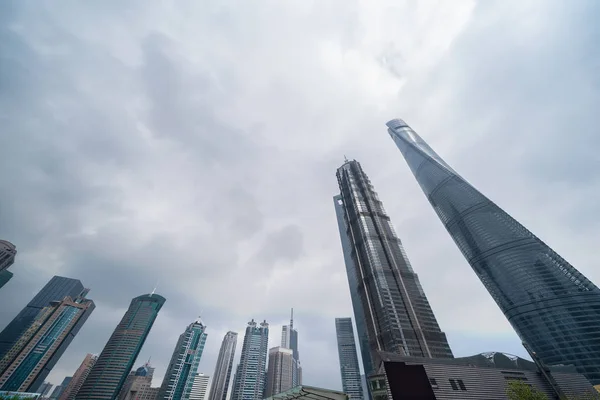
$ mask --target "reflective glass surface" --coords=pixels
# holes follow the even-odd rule
[[[389,133],[404,156],[410,168],[438,216],[473,269],[504,313],[522,340],[547,364],[572,364],[594,384],[600,384],[600,290],[576,269],[523,226],[477,190],[455,172],[402,120],[393,120],[387,123]]]

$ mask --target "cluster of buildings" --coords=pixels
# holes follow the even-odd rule
[[[356,342],[350,318],[336,318],[339,359],[344,392],[352,399],[506,399],[510,382],[523,382],[543,393],[550,399],[597,398],[592,385],[600,385],[600,289],[527,229],[472,186],[446,163],[423,139],[402,120],[397,119],[387,122],[389,134],[398,147],[434,210],[464,256],[520,337],[533,362],[496,352],[455,359],[444,332],[440,328],[418,278],[371,182],[357,160],[347,161],[336,171],[340,192],[334,199],[358,337]],[[358,341],[365,379],[361,378],[356,346]]]

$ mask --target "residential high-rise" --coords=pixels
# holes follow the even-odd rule
[[[159,400],[173,400],[188,399],[194,383],[194,379],[197,373],[198,367],[207,337],[206,326],[199,317],[195,322],[191,323],[180,336],[174,350],[158,396]]]
[[[291,312],[290,324],[282,326],[282,334],[281,347],[291,349],[293,352],[293,358],[294,360],[292,372],[293,374],[292,382],[293,388],[302,384],[302,370],[299,358],[298,343],[298,333],[293,324],[293,309],[292,307]]]
[[[295,362],[292,349],[281,347],[274,347],[269,350],[269,358],[266,382],[265,398],[284,392],[296,386],[294,383],[294,376]]]
[[[347,161],[336,171],[341,195],[334,198],[345,258],[352,301],[358,323],[359,341],[362,347],[368,340],[369,356],[364,364],[366,374],[373,372],[373,359],[382,351],[414,356],[452,358],[452,353],[445,335],[441,330],[434,315],[416,274],[412,268],[400,240],[397,236],[380,200],[369,179],[357,161]]]
[[[17,253],[16,246],[9,242],[4,240],[0,240],[0,272],[5,270],[13,264],[15,259],[16,253]]]
[[[97,360],[98,356],[93,354],[87,354],[81,364],[76,371],[68,385],[64,388],[60,396],[59,395],[59,400],[74,400],[76,395],[83,384],[92,368]]]
[[[364,400],[363,388],[355,340],[351,318],[336,318],[335,320],[338,351],[343,392],[347,394],[351,400]]]
[[[256,322],[252,319],[248,324],[245,334],[240,360],[234,377],[233,390],[231,400],[258,400],[263,399],[266,381],[266,368],[268,344],[268,335],[269,331],[268,324],[264,320],[258,327]]]
[[[129,308],[109,339],[84,383],[75,398],[79,400],[114,400],[120,392],[125,381],[148,335],[159,312],[167,299],[154,293],[142,295],[132,299]]]
[[[195,374],[192,390],[189,395],[189,400],[205,400],[206,395],[209,381],[210,377],[201,373]]]
[[[387,123],[388,132],[402,153],[426,196],[449,233],[471,266],[520,337],[545,364],[572,364],[594,384],[600,384],[600,289],[542,241],[498,206],[471,185],[447,164],[403,120],[395,119]]]
[[[51,370],[58,361],[95,307],[94,302],[86,298],[87,288],[75,300],[67,296],[61,301],[52,301],[49,306],[42,309],[32,324],[21,335],[0,361],[0,390],[27,392],[34,392],[38,390]]]
[[[208,400],[227,400],[227,397],[233,364],[238,333],[229,331],[224,337],[219,353],[213,377],[211,388],[209,394]]]
[[[61,301],[66,297],[76,298],[84,291],[84,287],[79,280],[57,276],[54,276],[5,328],[0,334],[0,360],[4,355],[10,349],[21,335],[32,323],[41,310],[53,301]]]
[[[118,396],[118,400],[156,400],[158,394],[159,388],[154,388],[151,386],[153,377],[154,369],[148,362],[136,370],[131,372],[127,378]]]

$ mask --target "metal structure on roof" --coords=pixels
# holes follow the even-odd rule
[[[294,388],[267,398],[264,400],[328,400],[326,399],[335,400],[348,400],[349,397],[345,393],[337,391],[307,386],[298,386]]]

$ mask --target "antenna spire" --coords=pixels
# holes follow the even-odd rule
[[[344,157],[344,161],[347,162],[348,162],[348,160],[345,154]]]
[[[293,328],[293,308],[291,308],[291,312],[290,327],[290,332]]]
[[[150,295],[150,296],[154,295],[157,289],[159,282],[158,278],[155,285],[155,286],[152,291]]]

